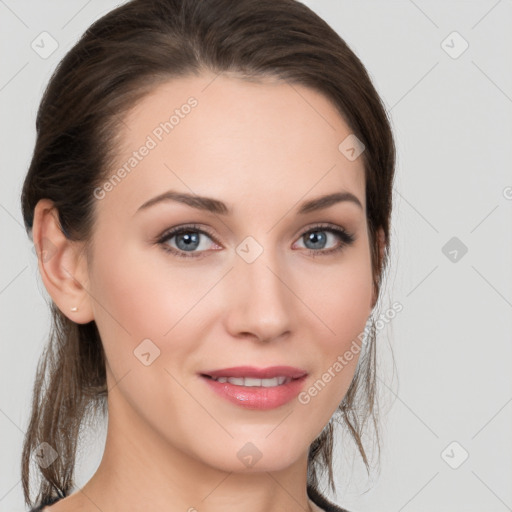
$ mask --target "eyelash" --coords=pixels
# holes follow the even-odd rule
[[[167,246],[166,242],[175,236],[184,233],[198,233],[206,235],[212,239],[215,243],[219,245],[212,233],[205,229],[201,228],[198,225],[192,224],[172,229],[166,232],[159,237],[156,242],[162,246],[163,250],[176,256],[182,258],[202,258],[207,251],[200,251],[197,253],[190,252],[188,255],[186,252]],[[336,247],[326,250],[318,249],[320,250],[305,249],[311,256],[315,257],[319,255],[329,255],[343,250],[346,246],[350,246],[356,239],[354,235],[348,233],[344,229],[327,224],[318,224],[309,229],[301,234],[299,238],[303,237],[308,234],[317,231],[326,231],[336,235],[341,239],[341,243]]]

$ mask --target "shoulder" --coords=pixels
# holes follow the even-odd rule
[[[314,487],[308,484],[307,488],[307,492],[310,499],[326,512],[350,512],[345,509],[338,506],[330,501],[324,496]]]

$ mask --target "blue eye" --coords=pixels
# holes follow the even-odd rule
[[[318,225],[302,234],[302,238],[306,243],[310,243],[313,245],[313,249],[307,248],[309,253],[314,256],[331,254],[340,251],[351,244],[355,241],[355,237],[344,230],[340,228],[327,225]],[[329,233],[341,241],[336,246],[326,249],[322,246],[327,242],[328,238],[324,233]],[[316,250],[318,249],[324,249],[322,250]]]
[[[188,226],[184,226],[171,230],[163,235],[158,241],[162,246],[165,251],[173,254],[179,257],[192,257],[197,258],[203,256],[205,251],[199,251],[199,254],[186,254],[196,250],[200,244],[201,235],[205,235],[212,240],[212,235],[195,225],[190,225]],[[176,242],[177,248],[168,245],[166,242],[176,237]]]
[[[207,251],[204,247],[200,250],[202,236],[205,236],[217,244],[212,234],[200,228],[196,225],[188,225],[172,229],[163,234],[157,241],[165,251],[179,257],[190,258],[200,258],[206,255]],[[355,241],[355,237],[341,228],[323,224],[315,226],[302,234],[301,237],[305,243],[312,244],[313,248],[305,248],[311,256],[326,255],[338,252],[350,245]],[[329,233],[339,240],[337,246],[325,250],[324,246],[329,239],[324,233]],[[175,247],[171,246],[167,243],[175,238]]]

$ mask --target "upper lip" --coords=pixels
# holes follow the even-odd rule
[[[211,370],[203,372],[200,374],[215,377],[248,377],[261,379],[282,376],[293,378],[299,378],[307,374],[307,372],[299,368],[288,366],[275,366],[263,368],[259,368],[248,366],[237,366],[239,367],[234,367],[215,370]]]

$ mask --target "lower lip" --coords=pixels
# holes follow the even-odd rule
[[[246,409],[266,410],[279,407],[287,403],[296,397],[300,392],[307,376],[306,375],[298,379],[295,379],[285,384],[271,387],[252,387],[235,385],[228,382],[222,383],[208,377],[201,376],[211,388],[216,393],[233,403]]]

